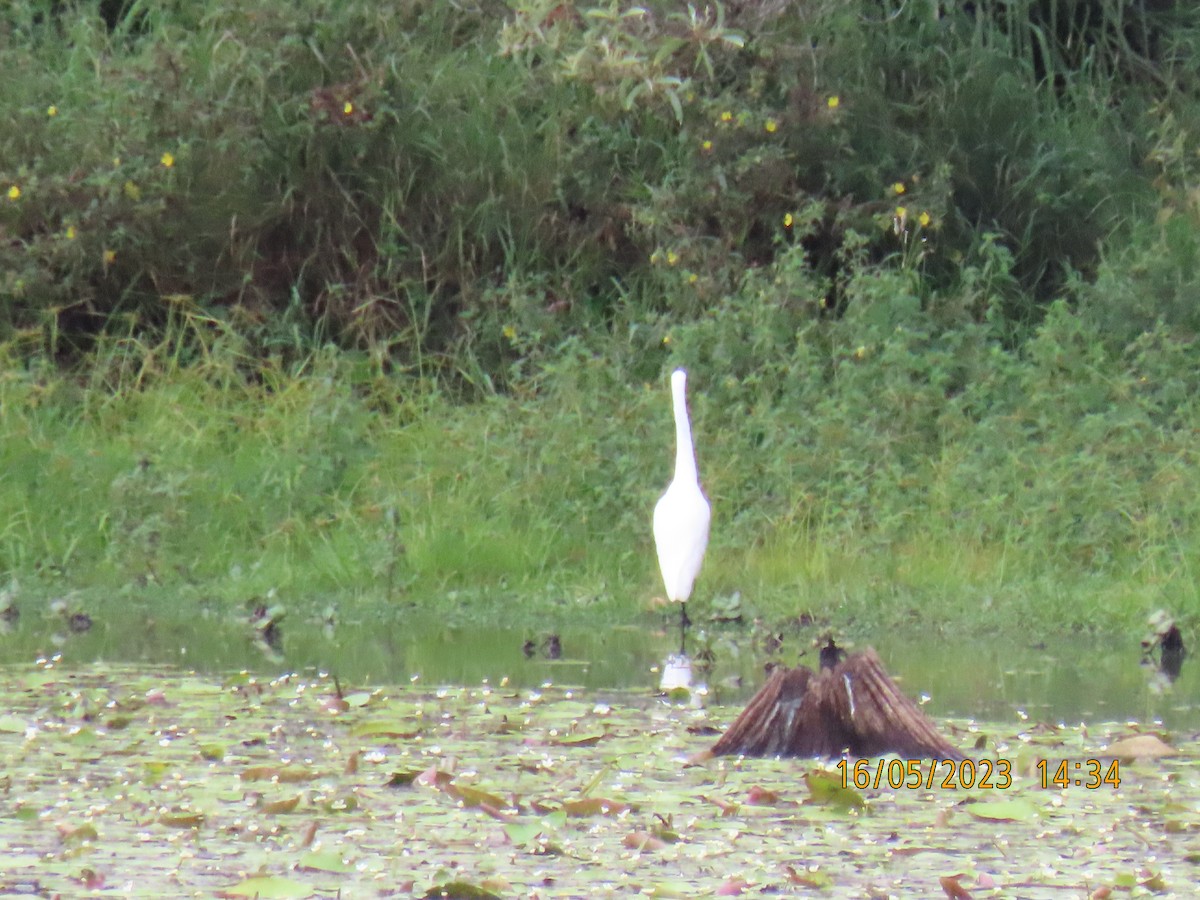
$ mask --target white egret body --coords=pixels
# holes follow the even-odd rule
[[[708,541],[711,516],[710,506],[701,489],[686,402],[686,370],[676,369],[671,378],[676,439],[676,460],[673,480],[656,505],[653,517],[653,530],[659,562],[668,600],[681,603],[681,630],[687,624],[686,606],[702,563]]]

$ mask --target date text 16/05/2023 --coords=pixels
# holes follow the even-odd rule
[[[844,759],[836,764],[843,788],[908,790],[1009,789],[1013,785],[1011,761],[1002,758],[997,760],[901,759],[860,759],[852,763]],[[1089,758],[1080,760],[1039,760],[1034,768],[1042,788],[1058,787],[1063,789],[1074,787],[1092,790],[1104,788],[1118,789],[1120,785],[1119,759],[1105,760]]]

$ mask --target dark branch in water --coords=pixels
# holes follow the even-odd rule
[[[963,754],[947,742],[913,701],[905,696],[885,672],[875,651],[869,648],[815,674],[807,668],[777,669],[712,749],[713,755],[776,756],[803,757],[877,756],[890,753],[909,758],[963,759]]]

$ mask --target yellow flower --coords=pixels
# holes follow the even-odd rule
[[[507,339],[511,341],[515,341],[517,337],[517,332],[514,326],[510,325],[505,325],[502,330],[502,335]]]
[[[103,253],[103,261],[106,266],[115,262],[116,256],[116,250],[106,249]]]
[[[918,219],[919,224],[923,227],[929,227],[932,222],[932,218],[928,211],[922,211],[919,216]]]
[[[860,360],[864,358],[866,354],[866,350],[865,346],[861,345],[854,350],[854,357]]]
[[[140,189],[132,180],[127,180],[123,186],[123,192],[129,199],[135,202],[139,201],[141,197]]]
[[[777,121],[772,118],[768,118],[765,123],[765,129],[768,133],[772,133],[776,132],[778,125]]]
[[[833,95],[828,98],[826,102],[829,109],[837,109],[840,104],[840,99],[837,95]]]
[[[892,189],[896,195],[903,195],[906,191],[905,185],[901,182],[897,182],[892,185]]]
[[[7,195],[10,201],[14,201],[18,200],[22,194],[20,187],[14,184],[8,190]]]
[[[898,206],[895,210],[895,217],[902,220],[906,218],[907,214],[907,209],[903,206]]]
[[[672,339],[670,335],[667,335],[662,338],[662,345],[668,345],[671,343]]]
[[[729,111],[723,111],[720,116],[720,121],[724,123],[728,123],[732,121],[733,117],[732,113]]]
[[[160,159],[161,165],[166,168],[171,168],[174,166],[175,160],[174,156],[169,151],[163,153]]]
[[[793,216],[790,212],[785,214],[783,218],[783,223],[785,228],[790,228],[793,226],[794,220]]]
[[[346,101],[343,107],[343,111],[344,115],[349,116],[354,112],[354,107],[351,101]]]
[[[58,113],[58,108],[54,105],[50,105],[47,109],[46,113],[48,117],[55,117]]]
[[[673,251],[668,251],[666,258],[668,265],[672,266],[676,265],[679,260],[678,254]]]
[[[112,164],[115,169],[121,165],[121,158],[118,156],[113,158]]]
[[[65,235],[68,240],[74,240],[77,235],[75,227],[72,225],[67,227]]]
[[[696,284],[698,281],[698,275],[695,273],[689,273],[687,280],[689,284]]]
[[[701,144],[701,149],[705,152],[709,152],[713,149],[713,144],[711,140],[704,140]]]

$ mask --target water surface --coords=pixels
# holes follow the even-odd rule
[[[25,615],[0,641],[0,664],[18,665],[58,654],[67,666],[96,662],[164,664],[207,673],[249,669],[269,676],[290,671],[334,673],[345,684],[395,684],[415,680],[428,685],[506,684],[520,689],[549,683],[578,686],[597,692],[618,689],[656,691],[661,663],[679,642],[673,630],[647,624],[544,632],[380,620],[327,627],[319,623],[282,620],[277,650],[266,648],[251,624],[217,616],[179,621],[132,615],[124,621],[97,616],[88,630],[74,634],[60,617]],[[1200,729],[1200,663],[1185,661],[1180,677],[1173,684],[1142,660],[1137,639],[1116,643],[1071,639],[1038,646],[994,640],[965,642],[887,635],[857,638],[857,646],[874,645],[889,672],[910,696],[921,699],[930,715],[1003,722],[1026,719],[1035,722],[1161,721],[1167,728]],[[705,677],[713,703],[741,704],[763,683],[766,658],[744,629],[731,628],[693,637],[692,646],[710,650],[713,664]],[[787,664],[816,662],[809,635],[785,643],[775,657]]]

